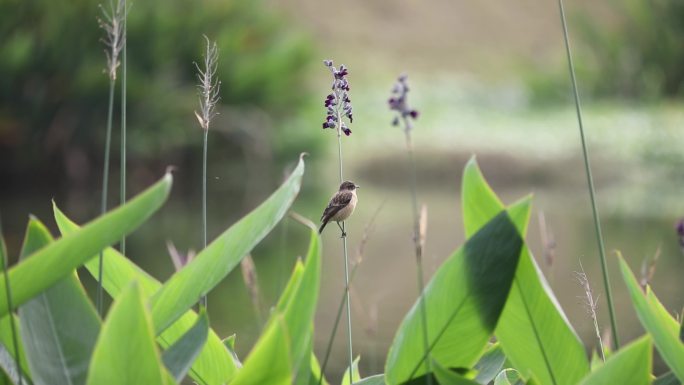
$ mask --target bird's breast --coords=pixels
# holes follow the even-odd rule
[[[353,194],[349,204],[337,212],[331,219],[333,221],[343,221],[347,219],[353,212],[357,203],[357,198],[356,194]]]

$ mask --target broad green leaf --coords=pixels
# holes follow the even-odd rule
[[[525,385],[525,381],[515,369],[510,369],[510,368],[502,371],[497,375],[494,381],[494,385]]]
[[[85,384],[90,360],[100,329],[100,320],[93,306],[76,276],[74,272],[24,304],[18,310],[22,333],[21,334],[33,380],[36,385],[72,385]],[[35,218],[31,218],[28,225],[21,254],[22,259],[54,241],[46,227]]]
[[[189,375],[201,385],[226,384],[234,375],[237,369],[237,365],[229,351],[225,348],[217,334],[210,328],[207,341],[190,370]],[[141,269],[113,248],[107,248],[104,252],[104,288],[113,298],[117,298],[122,291],[133,281],[139,282],[139,286],[145,297],[150,297],[161,287],[161,283]],[[156,338],[162,348],[168,348],[189,330],[196,322],[198,317],[194,310],[188,310],[183,316]],[[68,234],[78,230],[78,226],[67,218],[54,204],[53,206],[56,223],[63,234]],[[85,266],[94,278],[98,276],[98,258],[92,258]]]
[[[483,356],[479,360],[474,367],[477,372],[475,379],[478,384],[486,385],[490,383],[502,369],[505,362],[506,358],[498,342],[489,346]]]
[[[310,380],[309,385],[329,385],[329,384],[325,377],[321,372],[320,365],[316,357],[312,351],[311,357],[311,361],[310,365],[311,369],[311,376]],[[383,384],[384,385],[384,381]]]
[[[13,349],[12,350],[11,334],[8,338],[10,339],[5,339],[5,331],[2,329],[3,337],[2,343],[0,343],[0,368],[5,375],[8,385],[11,378],[11,384],[19,384],[19,378],[21,375],[21,384],[31,384],[27,371],[28,366],[23,359],[23,352],[20,350],[20,357],[22,357],[21,370],[21,374],[17,374],[17,365]],[[2,324],[7,323],[7,316],[0,321],[0,328]],[[18,324],[18,319],[13,320]],[[7,347],[11,348],[9,351]]]
[[[669,314],[651,291],[649,286],[646,289],[646,295],[642,292],[640,286],[626,262],[621,257],[619,258],[621,271],[639,319],[644,327],[652,337],[655,345],[662,358],[681,382],[684,382],[684,344],[679,339],[679,325],[673,317]]]
[[[72,273],[74,269],[82,265],[107,246],[118,241],[148,219],[164,202],[168,196],[172,182],[172,176],[167,173],[160,181],[123,205],[95,219],[80,230],[62,238],[39,250],[9,270],[9,277],[12,287],[12,304],[17,307]],[[9,312],[5,290],[5,277],[0,275],[0,317]]]
[[[221,341],[230,354],[235,365],[235,367],[240,368],[242,367],[242,363],[237,354],[235,351],[235,345],[236,335],[234,334]],[[210,334],[213,332],[210,328]]]
[[[353,361],[351,369],[352,377],[351,382],[349,376],[350,371],[348,366],[346,370],[345,370],[341,385],[351,385],[355,383],[361,379],[358,368],[358,364],[361,356],[357,356]]]
[[[507,357],[524,378],[529,378],[533,375],[541,384],[556,385],[575,385],[589,372],[589,364],[581,341],[566,318],[530,252],[527,246],[523,246],[513,285],[495,333]],[[465,231],[468,237],[476,231],[504,206],[492,191],[482,175],[474,159],[471,159],[465,168],[463,180],[463,207]],[[526,231],[529,214],[529,200],[525,199],[508,209],[518,230],[524,236]]]
[[[354,385],[385,385],[386,383],[385,384],[384,374],[380,374],[368,377],[367,377],[355,383]]]
[[[115,300],[104,323],[93,354],[88,376],[88,385],[116,385],[129,384],[162,385],[167,384],[164,366],[162,365],[155,341],[149,309],[145,305],[141,290],[137,284],[133,283]]]
[[[176,381],[180,382],[186,375],[195,360],[200,353],[207,339],[209,327],[209,320],[205,309],[203,307],[195,324],[177,341],[162,354],[162,361]]]
[[[291,384],[302,360],[310,363],[311,357],[311,346],[308,342],[312,336],[312,323],[318,296],[320,277],[320,239],[316,230],[312,230],[309,250],[302,272],[298,273],[303,267],[296,267],[283,295],[274,309],[270,318],[266,325],[263,333],[246,359],[242,368],[237,374],[231,385],[264,384]],[[298,260],[297,265],[302,265]]]
[[[262,204],[228,229],[203,250],[184,268],[173,275],[152,298],[152,312],[156,332],[160,333],[221,281],[241,260],[260,241],[267,235],[286,213],[299,191],[304,170],[304,163],[301,156],[298,165],[282,186],[277,190]]]
[[[652,349],[651,341],[649,336],[645,336],[624,347],[615,353],[601,366],[586,377],[580,384],[583,385],[603,385],[610,384],[633,385],[647,385],[651,383]]]
[[[669,372],[667,373],[662,375],[654,380],[653,385],[681,385],[681,383],[677,378],[673,372]]]
[[[456,372],[452,371],[438,363],[437,361],[433,360],[432,363],[433,372],[439,384],[440,385],[478,385],[478,382],[471,379],[465,377]]]
[[[423,297],[426,302],[428,344],[431,348],[430,357],[451,368],[470,368],[482,353],[494,329],[509,292],[523,242],[505,210],[501,212],[481,229],[457,251],[443,263],[425,289]],[[400,325],[390,349],[385,367],[385,379],[388,384],[400,384],[426,373],[424,341],[422,332],[421,303],[423,299],[419,298]]]

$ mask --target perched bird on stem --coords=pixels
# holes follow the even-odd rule
[[[358,201],[356,191],[359,186],[350,181],[345,181],[340,186],[338,192],[333,195],[323,213],[321,220],[322,223],[319,229],[319,233],[321,233],[330,221],[335,221],[342,232],[342,237],[346,237],[346,233],[340,223],[348,218],[353,212]]]

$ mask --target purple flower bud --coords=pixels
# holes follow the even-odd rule
[[[398,126],[399,124],[399,118],[395,116],[395,117],[392,121],[392,126]]]
[[[684,219],[680,219],[677,223],[675,227],[677,233],[680,237],[684,237]]]
[[[322,128],[324,129],[328,128],[328,124],[329,123],[325,122],[323,123],[322,124]]]
[[[324,60],[323,62],[326,67],[331,67],[333,65],[333,61],[331,60]]]
[[[409,113],[409,114],[413,119],[417,119],[418,115],[419,117],[419,112],[416,110],[411,110]]]
[[[350,136],[352,132],[350,128],[345,127],[344,129],[343,127],[343,131],[346,136]]]

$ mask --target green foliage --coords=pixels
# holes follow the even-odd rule
[[[128,78],[127,113],[131,128],[128,139],[130,158],[143,158],[201,146],[201,136],[193,112],[198,106],[194,63],[201,60],[204,34],[217,41],[220,53],[218,76],[222,82],[221,93],[222,103],[232,108],[217,119],[216,129],[225,131],[225,145],[234,148],[243,145],[241,136],[228,133],[228,125],[260,130],[268,150],[272,139],[278,160],[308,146],[310,152],[321,137],[307,127],[292,127],[293,116],[302,109],[308,97],[303,87],[306,64],[310,62],[312,53],[308,39],[291,28],[262,1],[202,1],[189,4],[181,0],[133,2],[128,18]],[[102,16],[97,4],[107,7],[109,2],[77,0],[59,4],[49,0],[0,2],[0,74],[0,135],[12,139],[13,145],[7,149],[0,148],[5,164],[11,164],[12,172],[50,170],[64,163],[64,147],[85,155],[96,164],[100,163],[108,80],[104,72],[105,60],[102,30],[98,27],[97,18]],[[289,140],[290,147],[283,147],[278,140],[287,136],[297,136],[299,143]],[[279,117],[270,124],[264,124],[263,114]],[[42,144],[50,138],[58,138],[60,143]],[[158,140],[162,129],[164,140]]]
[[[436,361],[433,360],[431,365],[433,368],[434,374],[437,380],[440,385],[478,385],[479,383],[471,379],[465,377],[460,374],[445,367]]]
[[[646,293],[643,293],[636,279],[624,259],[620,258],[620,266],[622,274],[638,316],[642,324],[652,337],[655,345],[662,358],[672,370],[680,381],[684,382],[684,344],[678,337],[679,325],[676,321],[665,309],[647,285]]]
[[[351,368],[352,378],[350,382],[349,374],[350,372],[349,368],[346,369],[342,380],[341,385],[351,385],[357,382],[361,379],[359,372],[358,365],[361,356],[357,356],[354,360]]]
[[[101,321],[74,272],[71,274],[20,307],[18,312],[21,324],[21,334],[33,381],[37,385],[85,385],[88,368],[100,327]],[[52,238],[46,227],[35,218],[30,218],[21,254],[23,258],[53,242]]]
[[[501,370],[505,362],[506,358],[499,343],[496,343],[489,346],[486,351],[474,367],[477,372],[475,379],[476,382],[486,385],[490,383]]]
[[[88,376],[88,385],[110,385],[133,384],[167,385],[167,375],[156,346],[150,311],[146,304],[141,291],[136,283],[131,283],[114,302],[104,323],[93,354]]]
[[[570,325],[547,284],[528,248],[524,245],[511,292],[496,330],[496,335],[507,357],[525,378],[534,375],[541,383],[559,385],[563,384],[574,385],[590,370],[582,343]],[[475,231],[498,210],[503,209],[503,205],[491,190],[484,179],[473,158],[466,167],[463,178],[463,207],[465,228],[467,236]],[[525,233],[530,208],[517,204],[510,211],[521,213],[515,223],[521,233]]]
[[[78,231],[62,238],[37,251],[9,270],[9,279],[11,284],[13,305],[19,306],[59,281],[107,246],[116,242],[135,229],[159,209],[169,195],[172,179],[171,174],[166,174],[160,181],[122,206],[96,219]],[[4,275],[0,280],[0,315],[4,315],[9,312],[6,295]]]
[[[209,328],[209,320],[205,309],[202,308],[195,324],[177,341],[162,353],[162,360],[164,364],[176,381],[180,382],[186,375],[192,364],[200,353],[207,339]]]
[[[651,337],[645,336],[633,342],[614,354],[601,366],[594,371],[581,382],[580,385],[596,385],[613,384],[636,385],[647,385],[651,383],[652,350]]]
[[[426,301],[428,338],[431,358],[449,367],[468,368],[474,364],[484,349],[506,301],[518,261],[522,240],[507,213],[503,211],[468,240],[465,245],[445,261],[428,284],[422,297]],[[425,356],[420,331],[420,303],[417,302],[401,324],[388,354],[386,365],[386,381],[390,384],[399,384],[422,374],[426,373]]]

